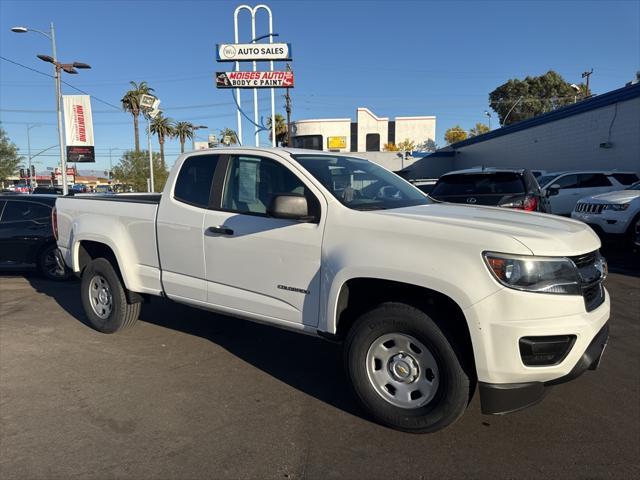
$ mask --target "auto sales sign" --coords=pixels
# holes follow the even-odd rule
[[[95,162],[95,154],[92,115],[89,95],[65,95],[63,98],[65,125],[67,162]]]
[[[242,72],[235,71],[231,72],[216,72],[216,88],[294,88],[294,76],[292,71],[252,71]]]
[[[262,44],[253,43],[249,44],[217,44],[217,61],[221,62],[242,61],[280,61],[291,60],[291,45],[287,43],[276,43]]]

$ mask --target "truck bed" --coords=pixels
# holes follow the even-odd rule
[[[56,201],[58,224],[58,244],[67,264],[75,271],[79,270],[77,251],[73,250],[72,246],[76,240],[98,242],[106,245],[123,257],[117,260],[128,266],[122,274],[126,277],[127,287],[134,291],[145,293],[157,293],[161,292],[160,274],[155,223],[161,194],[82,194],[73,196],[59,197]]]

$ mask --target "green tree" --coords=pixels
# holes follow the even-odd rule
[[[489,101],[491,108],[498,114],[501,126],[512,124],[556,109],[575,102],[580,99],[588,98],[591,94],[583,84],[577,85],[577,91],[557,73],[551,70],[543,75],[535,77],[527,76],[524,80],[512,79],[501,85],[489,94]]]
[[[392,142],[390,142],[383,145],[383,151],[392,152],[394,152],[398,151],[398,147]]]
[[[416,147],[415,142],[412,141],[408,139],[406,139],[397,144],[397,147],[398,151],[405,152],[409,152],[409,153],[414,151]]]
[[[166,165],[164,151],[164,146],[166,139],[174,136],[175,132],[173,120],[164,116],[160,112],[152,121],[150,127],[153,134],[157,135],[160,148],[160,154],[163,165]]]
[[[280,114],[275,114],[276,145],[281,145],[286,142],[287,136],[287,124],[285,118]],[[270,116],[267,120],[267,125],[269,129],[269,139],[272,140],[272,119]]]
[[[229,144],[232,145],[238,144],[238,138],[236,133],[233,129],[229,128],[225,128],[221,130],[219,138],[220,143],[224,143],[224,138],[228,136],[230,140]]]
[[[4,129],[0,126],[0,183],[4,188],[4,181],[9,177],[15,174],[21,161],[24,159],[18,155],[18,149],[9,139]]]
[[[133,115],[134,133],[135,151],[140,152],[139,131],[139,116],[141,112],[140,101],[140,96],[144,94],[149,94],[154,91],[144,80],[138,84],[132,80],[130,84],[132,88],[126,92],[121,101],[123,109]]]
[[[184,146],[187,139],[192,139],[194,136],[194,126],[191,122],[181,121],[174,124],[174,136],[177,137],[180,143],[181,153],[184,153]]]
[[[474,127],[471,128],[469,132],[469,136],[472,137],[484,134],[485,133],[489,132],[489,128],[486,124],[480,123],[476,123]]]
[[[444,138],[448,145],[449,145],[465,140],[467,137],[467,133],[460,125],[456,125],[448,129],[444,134]]]
[[[141,192],[147,191],[147,179],[149,176],[149,158],[148,151],[125,151],[118,164],[113,169],[113,177],[117,182],[132,186],[134,191]],[[154,191],[158,192],[162,190],[168,176],[168,172],[163,162],[159,153],[153,152],[153,158],[154,180]]]
[[[418,147],[421,151],[433,153],[434,152],[439,148],[435,141],[432,139],[427,139],[427,140],[418,146]]]

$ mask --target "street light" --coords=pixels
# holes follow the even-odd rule
[[[33,179],[31,175],[31,162],[32,160],[30,142],[30,130],[33,128],[41,126],[40,124],[28,124],[27,127],[27,132],[28,154],[28,185],[30,193],[32,189]]]
[[[192,128],[193,132],[192,141],[192,150],[196,151],[195,150],[195,131],[201,129],[206,129],[209,127],[205,125],[200,125],[198,126],[193,126]]]
[[[488,117],[489,127],[489,132],[491,129],[491,119],[492,117],[490,113],[486,109],[484,112],[484,115]]]
[[[49,33],[36,29],[24,26],[17,26],[10,28],[13,33],[21,33],[34,32],[40,34],[51,40],[52,56],[44,55],[38,55],[38,58],[54,65],[54,72],[57,118],[60,153],[60,163],[62,172],[63,194],[67,196],[68,192],[66,165],[66,155],[63,134],[62,114],[61,73],[63,69],[66,73],[73,74],[77,74],[76,68],[84,69],[91,68],[88,64],[77,62],[69,64],[58,63],[54,25],[51,21]]]

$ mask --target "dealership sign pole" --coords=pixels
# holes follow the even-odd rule
[[[283,60],[290,60],[290,45],[285,43],[274,43],[273,21],[271,9],[263,3],[252,8],[247,5],[239,5],[234,12],[234,44],[217,44],[217,62],[235,62],[235,72],[216,72],[216,88],[230,88],[235,89],[235,100],[237,108],[238,140],[242,145],[242,116],[248,119],[255,127],[255,145],[259,146],[259,132],[267,129],[259,119],[258,100],[258,88],[270,88],[271,92],[272,146],[276,147],[275,100],[275,88],[288,88],[293,87],[293,72],[274,72],[274,61]],[[251,15],[251,30],[252,38],[251,43],[239,44],[238,15],[243,10],[248,10]],[[252,121],[241,109],[241,92],[243,88],[253,88],[254,117]],[[256,37],[256,13],[262,9],[268,13],[269,33],[261,37]],[[270,68],[268,72],[257,71],[257,65],[258,61],[270,61]],[[253,69],[249,72],[240,72],[240,62],[252,62]],[[269,44],[260,44],[256,41],[269,36]]]
[[[66,158],[67,162],[95,162],[95,153],[92,114],[90,100],[90,96],[86,95],[65,95],[63,98],[66,141]],[[62,170],[66,170],[66,165],[62,165]]]

